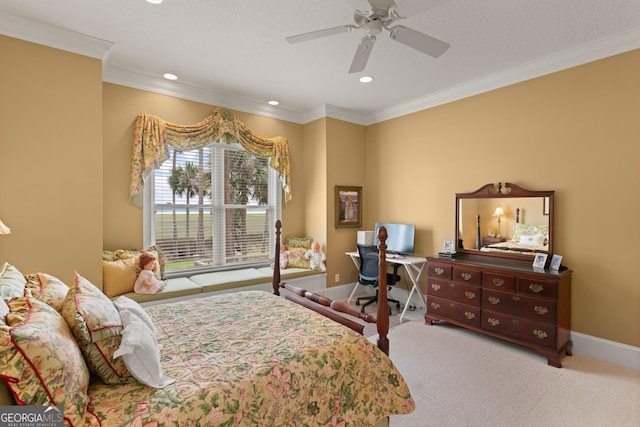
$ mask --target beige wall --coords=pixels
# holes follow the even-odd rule
[[[68,283],[73,280],[75,270],[91,281],[101,281],[102,224],[103,220],[102,86],[101,61],[3,36],[0,36],[0,162],[0,218],[12,229],[12,234],[0,237],[0,265],[6,261],[14,265],[23,273],[47,272]]]
[[[631,52],[371,126],[367,130],[367,172],[366,188],[376,188],[368,199],[368,226],[375,220],[416,223],[417,228],[416,251],[424,255],[435,255],[444,240],[452,237],[454,232],[454,193],[474,191],[486,183],[512,182],[532,190],[556,190],[554,251],[564,256],[563,263],[573,270],[571,330],[636,346],[640,345],[640,277],[634,267],[640,258],[639,231],[633,222],[640,210],[640,199],[637,195],[640,182],[640,50]],[[377,175],[376,170],[385,170],[382,176],[393,176],[393,185]]]
[[[635,51],[367,127],[326,119],[300,125],[244,113],[236,113],[251,128],[268,136],[281,135],[290,140],[294,200],[282,211],[286,234],[325,238],[329,286],[337,273],[343,284],[355,280],[355,269],[343,252],[355,249],[355,228],[334,229],[334,185],[363,185],[364,229],[372,229],[374,221],[416,223],[416,253],[433,256],[454,231],[454,193],[472,191],[489,182],[513,182],[529,189],[556,190],[556,252],[564,256],[563,262],[574,270],[572,296],[572,330],[631,345],[640,346],[640,280],[633,266],[640,256],[638,228],[628,222],[640,208],[640,199],[635,197],[640,179],[640,129],[637,124],[640,113],[640,51]],[[25,272],[44,271],[69,281],[74,269],[95,282],[100,282],[100,250],[142,245],[142,211],[127,202],[133,121],[139,112],[153,113],[173,122],[186,124],[199,122],[216,107],[101,82],[100,61],[0,36],[0,85],[0,218],[12,228],[12,235],[0,237],[0,261],[9,261]]]

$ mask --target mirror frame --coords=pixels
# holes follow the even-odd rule
[[[533,263],[533,257],[521,254],[513,254],[498,252],[483,252],[478,249],[470,249],[458,248],[460,236],[460,218],[461,200],[468,199],[495,199],[499,200],[509,198],[515,198],[538,197],[542,198],[549,197],[549,202],[548,206],[549,212],[549,233],[548,254],[547,263],[550,262],[553,254],[554,232],[554,191],[533,191],[525,189],[513,183],[497,183],[499,184],[490,183],[473,192],[467,193],[456,193],[455,224],[455,244],[459,253],[478,255],[489,257],[517,259],[530,259]],[[477,234],[478,243],[480,243],[481,237],[477,230]]]

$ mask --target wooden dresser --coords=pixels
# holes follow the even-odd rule
[[[565,268],[557,272],[545,271],[534,271],[531,260],[522,261],[486,259],[465,254],[453,259],[427,258],[427,289],[422,289],[427,309],[425,320],[428,325],[441,320],[532,348],[547,359],[549,365],[560,368],[562,353],[571,355],[570,324],[571,271]]]

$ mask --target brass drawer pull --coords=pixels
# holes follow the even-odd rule
[[[498,297],[490,296],[488,299],[488,300],[491,304],[496,305],[500,303],[500,299]]]
[[[542,292],[544,289],[545,288],[541,285],[532,283],[531,285],[530,283],[529,289],[536,293]]]
[[[461,273],[461,277],[466,281],[467,281],[471,280],[473,276],[472,275],[471,273]]]
[[[504,280],[500,278],[494,278],[492,281],[495,286],[499,287],[503,285],[504,284]]]
[[[536,306],[535,305],[534,310],[537,314],[543,315],[548,314],[549,311],[547,307],[540,306]]]
[[[435,291],[441,290],[440,289],[440,285],[436,283],[433,283],[431,286],[431,288]]]
[[[500,324],[499,320],[492,318],[488,318],[488,320],[487,320],[490,325],[496,327],[494,326],[498,326]]]
[[[475,318],[475,314],[471,312],[465,312],[465,317],[469,320],[471,320]]]
[[[432,301],[431,306],[434,309],[439,309],[440,307],[441,306],[437,303],[433,302]]]
[[[534,330],[533,333],[538,339],[543,339],[548,337],[547,333],[543,331],[539,330]]]
[[[466,292],[465,293],[465,297],[466,295],[467,299],[474,299],[476,295],[475,292],[468,291]]]
[[[439,267],[438,267],[434,268],[434,270],[435,274],[439,275],[443,275],[444,273],[444,269]]]

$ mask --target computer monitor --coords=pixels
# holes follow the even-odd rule
[[[378,233],[379,228],[383,226],[386,228],[388,237],[386,241],[387,248],[387,252],[408,255],[414,254],[415,225],[411,224],[379,223],[375,223],[374,234],[374,243],[376,246],[379,244]]]

